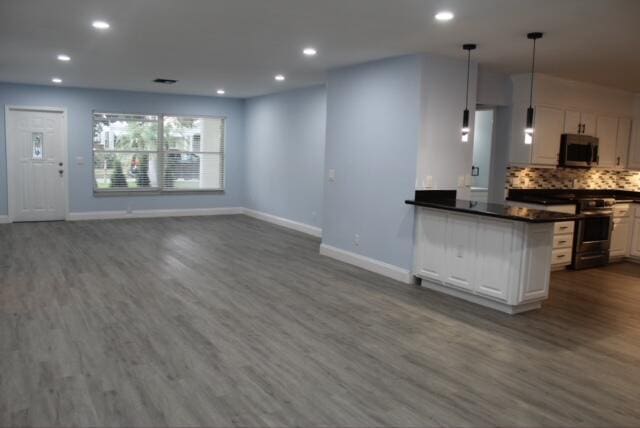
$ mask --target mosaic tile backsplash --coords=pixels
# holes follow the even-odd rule
[[[640,191],[640,171],[592,169],[564,168],[555,168],[549,169],[537,168],[507,167],[506,188],[534,189],[620,189],[634,191]]]

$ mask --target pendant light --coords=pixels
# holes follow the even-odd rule
[[[526,122],[525,131],[525,138],[524,143],[528,145],[533,144],[534,122],[534,110],[532,104],[535,66],[536,44],[536,40],[542,38],[543,33],[539,32],[532,32],[527,34],[527,39],[533,40],[532,63],[531,69],[530,92],[530,105],[527,110]]]
[[[477,45],[475,44],[464,44],[463,49],[467,51],[468,60],[467,61],[467,73],[466,94],[466,98],[465,109],[463,113],[463,122],[461,132],[461,140],[464,144],[468,142],[470,130],[469,125],[469,111],[468,107],[469,91],[470,65],[470,60],[471,50],[476,49]]]

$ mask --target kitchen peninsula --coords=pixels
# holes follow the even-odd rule
[[[554,223],[575,221],[578,215],[456,199],[456,191],[416,191],[414,200],[407,200],[406,203],[416,206],[416,238],[413,274],[420,279],[424,287],[438,291],[504,312],[514,314],[540,308],[541,302],[548,297],[551,252],[553,245]]]

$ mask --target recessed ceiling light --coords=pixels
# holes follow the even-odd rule
[[[218,95],[223,95],[227,92],[223,89],[219,89],[216,91]]]
[[[96,20],[98,21],[93,21],[92,26],[97,29],[102,30],[108,29],[110,28],[110,24],[108,22],[104,21]]]
[[[307,56],[314,56],[317,54],[317,50],[314,48],[312,47],[308,47],[303,50],[303,54]]]
[[[65,54],[59,54],[57,57],[58,60],[61,61],[66,62],[70,61],[71,57]]]
[[[57,77],[55,77],[51,79],[52,82],[58,84],[62,83],[62,79]]]
[[[440,11],[435,15],[435,19],[439,21],[448,21],[453,19],[454,18],[454,14],[452,12],[448,11]]]
[[[283,81],[285,80],[285,76],[281,74],[279,74],[274,77],[274,79],[277,81]]]

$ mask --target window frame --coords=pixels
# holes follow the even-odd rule
[[[150,196],[167,195],[192,194],[215,194],[224,193],[226,189],[226,155],[227,127],[227,116],[223,115],[208,115],[161,113],[139,113],[116,111],[92,110],[91,115],[92,131],[92,141],[91,145],[92,157],[91,167],[92,169],[92,187],[94,197],[125,196],[139,196],[146,195]],[[163,188],[162,178],[164,171],[164,166],[163,157],[165,153],[164,144],[164,116],[173,117],[188,118],[217,119],[222,121],[222,131],[221,152],[220,150],[222,172],[221,177],[221,187],[218,189],[167,189]],[[157,149],[153,151],[117,150],[111,151],[98,151],[93,148],[93,138],[96,114],[112,115],[153,116],[157,116],[158,128]],[[95,161],[95,154],[98,153],[145,153],[156,154],[159,179],[157,187],[143,188],[129,188],[123,189],[113,188],[101,189],[96,186]]]

